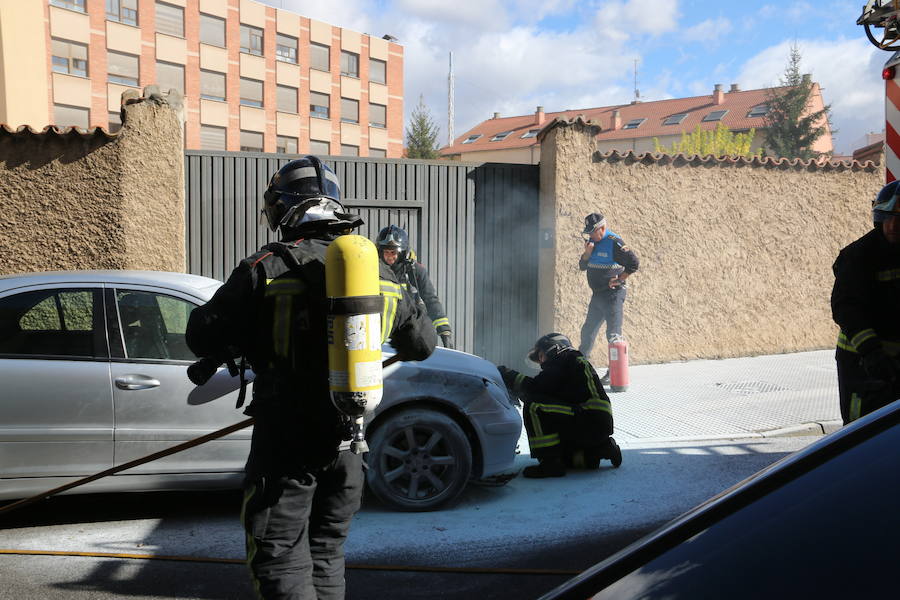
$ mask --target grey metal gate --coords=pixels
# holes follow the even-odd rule
[[[426,265],[451,322],[458,347],[504,364],[520,364],[524,350],[534,339],[537,305],[537,166],[342,157],[323,157],[340,178],[344,202],[366,220],[358,233],[373,239],[381,228],[391,223],[404,227],[421,262]],[[187,150],[185,159],[186,195],[186,240],[189,272],[224,280],[239,260],[275,238],[260,217],[263,192],[272,173],[292,158],[284,155]]]

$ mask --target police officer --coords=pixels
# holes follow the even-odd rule
[[[540,366],[540,373],[532,378],[504,366],[498,368],[508,388],[523,400],[523,414],[532,458],[538,458],[539,465],[525,467],[523,475],[530,478],[560,477],[565,475],[567,467],[597,469],[601,459],[609,459],[615,467],[620,467],[622,460],[621,450],[611,435],[613,431],[613,418],[610,400],[600,383],[600,379],[590,363],[571,343],[567,337],[559,333],[550,333],[539,338],[528,354],[528,360]]]
[[[583,234],[587,238],[583,252],[579,260],[579,269],[587,272],[587,280],[592,293],[585,320],[581,330],[581,336],[579,350],[584,356],[590,357],[594,342],[602,324],[606,321],[606,337],[609,344],[622,338],[623,305],[626,298],[626,279],[639,269],[639,260],[635,253],[627,247],[621,237],[609,230],[604,216],[599,211],[585,216]],[[600,380],[604,385],[609,385],[609,370]]]
[[[443,307],[430,280],[426,267],[417,261],[414,253],[410,250],[408,233],[403,229],[394,225],[390,225],[379,232],[376,242],[381,260],[391,268],[402,285],[408,289],[417,301],[423,303],[444,347],[454,348],[451,326]]]
[[[873,204],[874,229],[841,250],[833,266],[835,280],[831,300],[833,318],[840,328],[836,352],[841,414],[844,425],[900,398],[900,318],[897,313],[900,302],[900,203],[898,181],[893,181],[882,188]]]
[[[345,595],[343,546],[353,516],[360,506],[363,483],[362,458],[349,451],[349,419],[338,414],[329,397],[324,258],[327,246],[334,238],[362,224],[362,218],[344,211],[337,176],[316,156],[306,156],[285,164],[272,178],[264,195],[264,211],[271,230],[280,229],[281,242],[270,244],[241,262],[208,303],[191,312],[186,341],[197,356],[227,358],[236,351],[248,359],[255,373],[252,402],[245,412],[256,419],[245,473],[245,490],[242,520],[246,533],[247,559],[258,594],[264,598],[340,599]],[[380,272],[382,295],[386,300],[381,330],[404,360],[422,360],[431,354],[437,336],[424,315],[398,285],[389,269],[382,267]]]

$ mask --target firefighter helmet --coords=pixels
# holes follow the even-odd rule
[[[405,230],[395,225],[390,225],[380,230],[376,240],[376,245],[379,251],[379,255],[383,262],[383,251],[387,249],[392,249],[398,251],[398,263],[405,262],[409,254],[409,236]]]
[[[529,352],[527,357],[529,361],[536,364],[540,364],[539,360],[539,354],[543,353],[547,359],[552,359],[564,352],[575,349],[568,337],[560,333],[555,332],[544,335],[536,341],[533,347]]]
[[[900,181],[896,180],[884,186],[873,201],[872,210],[872,214],[874,223],[881,223],[888,219],[890,215],[900,215],[900,203],[898,203],[898,185],[900,185]]]
[[[297,233],[320,232],[336,233],[349,230],[362,224],[362,220],[358,215],[348,214],[340,201],[340,185],[334,172],[316,156],[309,155],[289,162],[280,168],[272,177],[264,194],[264,212],[271,230],[282,229]]]

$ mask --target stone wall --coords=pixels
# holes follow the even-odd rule
[[[767,159],[737,160],[677,156],[600,154],[594,145],[594,125],[578,120],[551,123],[542,133],[541,194],[541,227],[554,231],[554,247],[542,250],[540,273],[540,330],[565,332],[577,345],[590,294],[585,275],[576,265],[585,244],[580,235],[586,213],[604,212],[611,227],[641,259],[641,270],[629,279],[623,332],[628,340],[631,363],[783,353],[833,347],[837,332],[830,315],[831,265],[839,250],[871,228],[870,202],[884,181],[883,170],[871,163],[829,164]],[[607,362],[603,327],[592,358],[600,366]]]
[[[180,95],[174,92],[166,97],[149,87],[143,99],[131,94],[123,108],[123,128],[115,135],[98,128],[90,130],[46,128],[42,133],[23,126],[16,131],[0,127],[0,274],[36,271],[82,269],[139,269],[185,271],[183,137]]]

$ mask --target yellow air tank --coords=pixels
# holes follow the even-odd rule
[[[364,415],[375,410],[382,398],[381,317],[383,302],[380,292],[378,257],[375,245],[365,237],[354,235],[339,236],[326,250],[326,294],[328,298],[328,348],[330,395],[335,407],[354,421],[351,449],[355,454],[368,451],[363,431]]]

